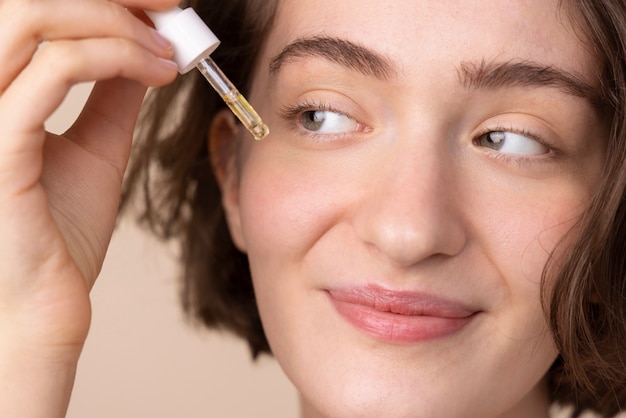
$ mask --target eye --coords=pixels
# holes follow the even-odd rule
[[[476,140],[476,145],[492,149],[501,153],[517,155],[534,155],[545,154],[550,151],[547,147],[528,135],[505,131],[490,131],[479,136]]]
[[[334,111],[326,110],[310,110],[302,113],[300,119],[302,126],[306,129],[313,132],[325,134],[333,134],[351,132],[356,132],[359,128],[359,123],[355,120],[348,116]]]

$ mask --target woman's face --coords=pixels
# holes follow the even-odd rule
[[[245,139],[224,200],[234,241],[249,257],[261,317],[273,352],[301,394],[308,416],[541,416],[549,400],[542,379],[557,355],[540,304],[540,275],[553,249],[571,227],[589,199],[601,171],[606,133],[594,104],[599,66],[570,22],[570,10],[557,8],[558,0],[458,1],[283,0],[257,69],[251,99],[272,133],[260,143]]]

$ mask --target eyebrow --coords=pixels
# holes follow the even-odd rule
[[[551,66],[547,66],[529,61],[496,63],[498,62],[488,63],[483,60],[479,63],[463,62],[458,70],[459,81],[466,89],[496,89],[506,87],[546,87],[558,89],[570,95],[588,100],[595,109],[602,109],[606,104],[606,100],[600,90],[588,82],[580,75]]]
[[[540,64],[532,61],[488,62],[484,60],[478,63],[463,62],[457,70],[459,81],[465,88],[474,90],[483,89],[495,89],[509,87],[542,87],[555,88],[567,94],[585,99],[598,111],[602,111],[607,104],[606,97],[602,94],[600,89],[595,87],[579,75],[553,66]],[[280,53],[270,60],[269,67],[270,75],[276,75],[284,65],[300,58],[318,57],[355,71],[383,80],[387,80],[397,75],[396,67],[388,58],[363,46],[341,38],[318,35],[318,36],[299,38],[285,47]]]
[[[313,57],[319,57],[356,71],[368,76],[372,76],[379,79],[386,80],[396,74],[391,62],[384,56],[353,42],[339,38],[322,36],[315,36],[306,38],[300,38],[289,44],[275,57],[271,59],[269,67],[271,76],[277,74],[283,65],[291,62],[298,58]]]

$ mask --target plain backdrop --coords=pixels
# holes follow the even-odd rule
[[[112,418],[289,417],[298,416],[297,394],[274,360],[268,355],[253,363],[246,345],[241,341],[226,334],[202,329],[186,321],[179,307],[176,256],[175,246],[162,244],[147,232],[139,229],[130,217],[121,222],[113,237],[103,270],[92,292],[93,318],[89,336],[80,361],[75,387],[68,414],[68,418]],[[75,119],[91,88],[89,83],[74,88],[62,106],[47,122],[47,129],[57,133],[63,132]]]

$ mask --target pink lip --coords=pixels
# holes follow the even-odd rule
[[[369,286],[326,290],[331,301],[340,315],[358,329],[379,340],[396,343],[413,343],[446,337],[459,331],[463,328],[474,318],[478,311],[460,303],[421,293],[389,290],[376,286]]]

